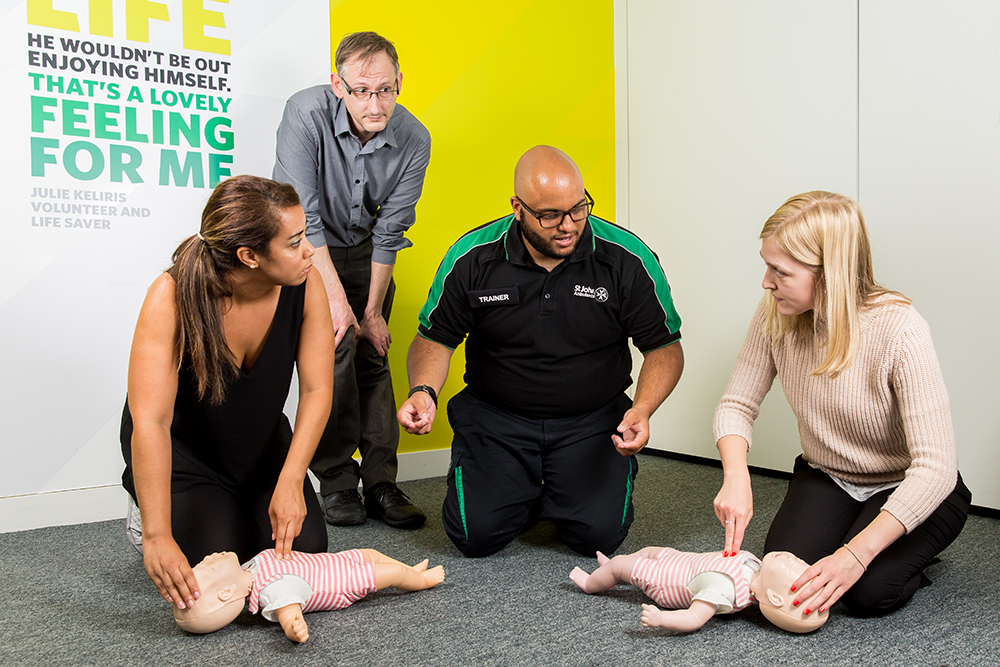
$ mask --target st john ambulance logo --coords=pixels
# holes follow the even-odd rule
[[[588,286],[576,285],[575,284],[573,296],[588,298],[594,299],[599,302],[605,302],[609,299],[609,294],[606,288],[602,287],[594,288]]]

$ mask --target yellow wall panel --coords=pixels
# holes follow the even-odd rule
[[[513,0],[504,3],[426,2],[391,0],[377,4],[347,0],[330,2],[332,51],[346,33],[372,29],[395,43],[404,77],[400,102],[423,122],[432,135],[432,154],[415,225],[407,235],[415,246],[398,254],[395,275],[397,290],[390,327],[393,337],[390,353],[397,403],[407,394],[405,354],[417,328],[417,315],[426,298],[431,279],[446,249],[465,231],[509,213],[514,166],[519,156],[534,144],[551,144],[564,150],[578,162],[601,217],[612,218],[615,208],[613,3],[608,0]],[[456,350],[433,433],[419,438],[403,433],[399,451],[415,451],[450,447],[451,434],[444,412],[445,402],[463,387],[464,349]]]

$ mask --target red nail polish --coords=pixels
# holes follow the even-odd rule
[[[820,610],[819,608],[819,613],[822,613],[826,611],[826,609],[825,608],[821,608]]]
[[[799,605],[799,601],[798,600],[794,600],[796,601],[793,601],[793,606],[797,607]]]
[[[811,611],[812,610],[807,609],[804,611],[804,615],[809,615]]]
[[[723,557],[727,557],[729,556],[728,552],[724,552],[723,555]]]
[[[796,591],[796,587],[794,586],[795,585],[791,586],[791,592],[795,592]]]

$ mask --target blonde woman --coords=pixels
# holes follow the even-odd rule
[[[810,613],[825,611],[840,598],[858,615],[884,615],[904,605],[927,580],[922,569],[960,534],[972,497],[959,476],[948,398],[927,324],[903,295],[884,289],[874,281],[868,233],[858,203],[841,195],[816,191],[793,196],[772,215],[761,232],[765,295],[753,318],[729,384],[715,414],[714,432],[724,468],[724,483],[713,504],[726,532],[725,553],[737,554],[754,507],[746,459],[758,410],[776,375],[798,422],[803,454],[796,459],[787,494],[770,527],[763,551],[788,551],[813,564],[793,583],[794,603]]]

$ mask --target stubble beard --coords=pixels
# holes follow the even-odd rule
[[[579,241],[579,235],[571,247],[565,249],[556,247],[551,241],[547,241],[540,233],[533,228],[524,224],[523,220],[519,220],[521,231],[524,238],[535,250],[544,256],[552,259],[563,260],[570,256],[575,249]]]

